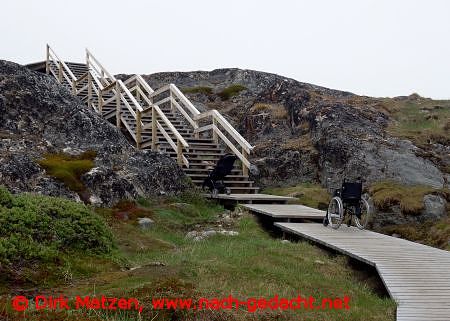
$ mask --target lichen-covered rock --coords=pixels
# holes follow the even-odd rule
[[[17,64],[0,60],[0,185],[4,185],[13,192],[33,192],[55,196],[62,196],[80,201],[79,195],[69,189],[62,183],[46,175],[45,170],[36,163],[46,154],[61,153],[76,155],[86,151],[96,151],[95,167],[81,178],[89,195],[85,198],[98,205],[111,205],[122,199],[146,196],[177,193],[188,186],[184,173],[172,159],[160,153],[136,150],[119,130],[88,108],[68,90],[56,82],[52,77],[31,71]]]
[[[426,195],[425,195],[423,200],[424,204],[424,208],[422,212],[422,214],[426,219],[431,220],[438,220],[443,218],[447,215],[446,211],[447,203],[445,199],[442,196],[438,195],[428,194]]]

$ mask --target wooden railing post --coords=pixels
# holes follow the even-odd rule
[[[63,68],[62,63],[60,60],[58,63],[58,82],[61,83],[62,83],[63,77]]]
[[[116,125],[119,129],[121,126],[121,105],[120,90],[120,86],[118,82],[116,82],[115,91],[116,89],[116,95],[115,93],[116,99]]]
[[[152,142],[151,140],[152,151],[156,151],[157,129],[157,122],[156,124],[157,118],[156,111],[154,107],[152,107]]]
[[[242,162],[242,168],[243,174],[244,176],[248,176],[249,174],[249,170],[247,166]],[[243,147],[242,149],[242,154],[244,158],[248,160],[249,156],[249,155],[245,149]]]
[[[182,166],[183,162],[182,155],[182,147],[183,147],[180,140],[178,138],[177,140],[177,161],[178,165]]]
[[[72,80],[72,91],[73,95],[77,95],[76,82],[76,80]]]
[[[172,89],[173,88],[169,87],[170,103],[170,107],[172,112],[176,111],[175,110],[175,108],[173,102],[174,96],[173,98]]]
[[[49,71],[50,56],[50,52],[49,54],[50,48],[48,44],[46,46],[46,74],[49,74],[50,70]]]
[[[215,118],[214,119],[214,115],[212,119],[213,123],[212,134],[212,138],[215,144],[216,143],[217,145],[218,141],[218,136],[215,130],[214,126],[217,127],[217,122]]]
[[[98,88],[98,107],[100,115],[102,115],[103,101],[103,92],[101,88]]]
[[[136,148],[139,149],[141,148],[142,136],[142,112],[139,110],[137,110],[136,115]]]
[[[90,107],[91,107],[92,91],[92,77],[90,73],[88,73],[88,89],[87,106]]]
[[[138,81],[137,80],[136,78],[135,85],[136,89],[135,90],[135,97],[138,102],[141,103],[141,99],[139,89],[140,89],[140,85]]]
[[[195,139],[199,139],[200,135],[199,136],[199,132],[195,132],[194,135]],[[195,121],[195,124],[197,125],[197,129],[199,126],[198,125],[198,121]]]

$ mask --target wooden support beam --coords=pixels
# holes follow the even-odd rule
[[[182,166],[183,163],[182,144],[180,140],[177,140],[177,161],[178,165]]]
[[[119,129],[121,126],[121,104],[120,91],[120,87],[118,83],[116,81],[116,86],[115,91],[116,91],[115,95],[116,99],[116,125]]]
[[[243,174],[244,176],[248,176],[249,172],[249,168],[247,166],[243,161],[242,164],[242,168]],[[244,149],[246,148],[242,148],[242,154],[245,159],[248,160],[249,156],[249,153]]]
[[[175,110],[173,100],[174,100],[174,96],[172,92],[172,90],[170,87],[169,94],[169,98],[171,111],[174,112]]]
[[[92,77],[90,73],[88,75],[88,91],[87,106],[90,107],[91,107],[92,91]]]
[[[50,58],[50,51],[49,53],[50,48],[48,44],[46,46],[46,74],[48,75],[50,72],[49,68]]]
[[[157,118],[156,120],[157,115],[156,111],[154,107],[152,107],[152,148],[151,146],[152,151],[156,151],[156,147],[157,131]]]
[[[139,149],[141,148],[142,138],[142,112],[139,110],[137,110],[136,113],[136,148]]]
[[[59,61],[58,64],[58,82],[61,83],[62,83],[63,77],[63,67],[61,61]]]
[[[213,123],[212,138],[215,144],[216,143],[217,145],[218,141],[218,137],[217,133],[214,129],[214,127],[217,127],[217,122],[215,118],[213,116],[212,122],[213,120]]]
[[[103,95],[102,90],[99,90],[98,93],[98,107],[100,115],[102,115],[103,101]]]

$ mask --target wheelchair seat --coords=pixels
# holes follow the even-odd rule
[[[341,195],[341,196],[343,203],[356,203],[360,201],[362,196],[362,183],[360,182],[345,182],[342,184]]]

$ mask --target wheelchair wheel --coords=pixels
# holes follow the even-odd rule
[[[356,215],[354,216],[355,224],[360,230],[364,229],[367,225],[370,219],[371,215],[371,208],[368,202],[368,201],[361,197],[360,206],[361,213],[359,219]]]
[[[327,212],[328,222],[330,226],[334,229],[338,229],[341,224],[343,220],[344,213],[343,204],[341,198],[336,196],[331,199]]]

